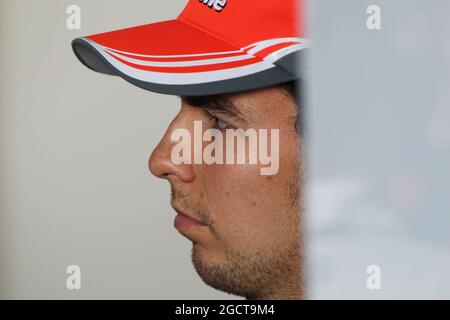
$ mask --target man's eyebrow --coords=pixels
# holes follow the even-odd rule
[[[181,97],[182,101],[192,106],[206,109],[208,111],[227,114],[228,116],[251,123],[253,122],[253,118],[250,112],[243,112],[228,98],[222,95],[216,96],[211,96],[185,96]]]

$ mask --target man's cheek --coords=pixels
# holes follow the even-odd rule
[[[248,164],[242,165],[230,165],[225,164],[221,165],[205,165],[201,168],[204,174],[203,179],[206,191],[210,194],[214,192],[219,194],[227,198],[236,198],[236,193],[238,198],[244,198],[253,193],[257,187],[258,181],[262,181],[261,176],[259,173],[260,169],[260,165],[252,165]]]
[[[217,195],[225,201],[238,204],[241,208],[250,205],[255,206],[259,204],[263,201],[266,205],[277,198],[279,193],[283,191],[281,186],[284,175],[279,174],[272,176],[263,176],[259,174],[260,170],[260,166],[256,165],[235,165],[223,167],[223,170],[209,170],[206,175],[207,182],[206,186],[206,190],[210,196]]]
[[[216,199],[218,205],[217,206],[221,210],[216,214],[221,214],[217,218],[232,224],[239,225],[246,229],[249,226],[253,228],[257,228],[271,223],[275,220],[277,215],[280,210],[278,203],[278,198],[271,193],[270,190],[258,188],[255,186],[249,191],[242,186],[226,192],[227,195]]]

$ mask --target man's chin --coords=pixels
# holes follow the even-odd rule
[[[195,242],[192,249],[192,261],[196,271],[205,284],[215,289],[239,296],[247,296],[247,292],[241,287],[243,283],[239,278],[239,272],[236,267],[230,267],[228,263],[225,261],[224,257],[217,253],[211,251]]]
[[[199,244],[194,242],[192,249],[192,261],[195,269],[198,274],[204,283],[218,290],[227,291],[224,285],[227,281],[223,267],[223,261],[222,263],[216,259],[214,259],[207,249]]]

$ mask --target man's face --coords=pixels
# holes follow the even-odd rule
[[[172,191],[171,204],[178,213],[174,226],[193,243],[192,257],[195,268],[205,283],[220,290],[250,298],[268,298],[287,297],[298,298],[300,294],[300,258],[299,173],[301,163],[300,140],[296,129],[297,109],[295,103],[285,90],[278,86],[224,96],[221,104],[194,106],[189,98],[182,99],[181,110],[171,123],[166,133],[150,157],[149,168],[154,175],[168,180]],[[174,164],[171,158],[172,149],[176,143],[171,140],[173,130],[185,128],[194,136],[194,121],[202,121],[202,130],[217,128],[225,133],[225,129],[268,129],[269,140],[267,144],[270,151],[270,129],[279,129],[279,170],[275,175],[261,175],[262,164]],[[235,111],[219,109],[223,102]],[[203,142],[203,148],[209,143]],[[195,219],[197,223],[185,216]]]

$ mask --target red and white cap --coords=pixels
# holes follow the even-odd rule
[[[226,93],[265,87],[298,79],[301,72],[297,60],[307,46],[304,23],[305,11],[302,0],[190,0],[177,19],[134,27],[75,39],[72,43],[73,50],[80,61],[88,67],[98,72],[119,76],[135,85],[154,92],[177,95],[205,95]]]

